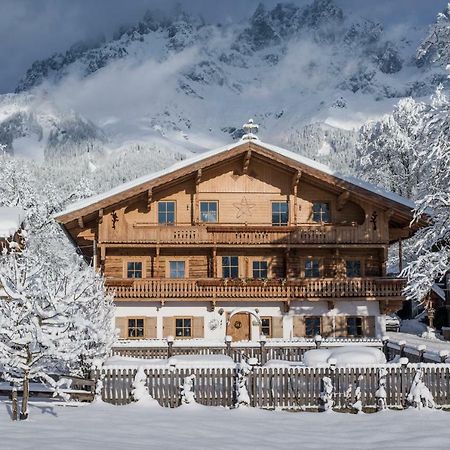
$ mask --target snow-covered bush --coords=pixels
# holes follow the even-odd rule
[[[195,404],[196,402],[195,392],[194,391],[195,375],[192,374],[192,375],[185,377],[183,383],[180,390],[181,392],[181,401],[182,405],[184,405]]]
[[[248,376],[251,372],[251,366],[244,361],[243,361],[237,365],[236,395],[236,402],[235,407],[244,406],[250,406],[250,397],[247,386],[248,382]]]
[[[323,377],[321,381],[321,390],[319,398],[321,406],[321,410],[325,412],[331,412],[334,403],[333,396],[334,389],[331,378],[327,377]]]
[[[432,395],[430,391],[423,381],[423,371],[420,367],[416,372],[409,392],[407,396],[407,400],[408,404],[417,409],[428,408],[435,408],[436,406]]]
[[[375,393],[375,397],[377,400],[377,410],[379,411],[388,409],[387,408],[387,402],[386,379],[386,370],[385,368],[381,368],[379,372],[378,388]]]

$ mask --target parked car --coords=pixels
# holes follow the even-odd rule
[[[386,320],[385,318],[386,324],[386,331],[390,331],[399,332],[400,328],[400,323],[401,321],[399,317],[395,314],[389,314],[391,315],[386,315]]]

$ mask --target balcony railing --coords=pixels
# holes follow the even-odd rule
[[[176,280],[172,279],[108,280],[107,285],[114,291],[116,300],[136,299],[145,300],[149,299],[182,301],[203,300],[207,301],[240,299],[264,301],[285,301],[299,299],[315,299],[358,298],[381,298],[388,299],[393,297],[398,300],[403,300],[404,279],[381,278],[366,278],[341,280],[331,279],[303,280],[271,280],[265,281],[255,280],[251,281],[210,279],[190,279]]]
[[[297,226],[288,226],[284,227],[276,226],[213,226],[158,226],[140,223],[128,227],[125,234],[119,233],[112,229],[106,231],[106,235],[102,236],[102,241],[109,242],[145,243],[159,245],[190,245],[194,244],[207,245],[268,245],[311,244],[360,243],[381,243],[386,241],[378,231],[370,230],[363,226],[355,225],[313,224],[301,224]]]

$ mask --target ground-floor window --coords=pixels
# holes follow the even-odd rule
[[[272,335],[272,318],[270,317],[262,317],[261,320],[261,334],[267,337],[271,337]]]
[[[131,338],[143,338],[144,336],[144,319],[142,318],[132,318],[128,319],[128,337]]]
[[[319,316],[312,316],[310,317],[306,317],[305,320],[305,333],[306,337],[313,337],[321,334],[321,317]]]
[[[192,337],[192,319],[190,318],[175,318],[175,336],[178,337]]]
[[[362,319],[361,317],[347,317],[346,321],[347,325],[347,335],[350,336],[355,337],[359,337],[363,336],[363,332]]]

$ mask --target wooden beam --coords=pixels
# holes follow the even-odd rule
[[[83,218],[81,215],[78,219],[78,226],[83,229],[84,227],[85,229]]]
[[[194,203],[193,207],[193,223],[195,224],[199,223],[200,214],[199,211],[199,201],[198,197],[199,189],[199,184],[201,183],[202,175],[202,168],[198,169],[196,173],[195,184],[195,189],[193,203]]]
[[[393,209],[388,209],[385,211],[385,215],[388,222],[389,221],[391,217],[392,217],[395,212]]]
[[[100,210],[99,208],[98,215],[98,219],[100,225],[103,222],[104,210],[102,207]]]
[[[248,174],[248,170],[250,162],[251,154],[251,149],[249,149],[246,153],[244,158],[243,167],[243,171],[242,169],[243,174]]]
[[[151,209],[152,195],[152,188],[149,188],[147,192],[147,210],[149,213]]]
[[[342,210],[345,205],[348,201],[350,197],[350,192],[348,191],[344,191],[338,196],[337,203],[337,209],[338,211]]]
[[[300,170],[296,170],[292,178],[292,188],[293,190],[297,188],[298,184],[302,174],[302,171]]]
[[[292,178],[291,191],[291,192],[290,196],[293,201],[292,202],[292,207],[293,211],[292,218],[291,220],[291,215],[289,215],[289,220],[290,224],[297,225],[298,221],[297,213],[298,207],[298,184],[302,173],[300,170],[296,170]]]

